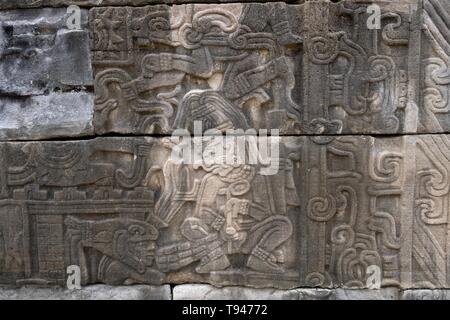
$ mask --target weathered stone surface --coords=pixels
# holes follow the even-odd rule
[[[450,300],[450,294],[449,290],[436,289],[434,290],[414,289],[416,290],[406,290],[401,293],[401,299],[404,300]]]
[[[409,189],[410,175],[414,175],[414,171],[404,154],[408,154],[410,148],[414,149],[414,138],[410,137],[388,138],[348,137],[327,140],[322,137],[317,139],[313,138],[304,146],[305,152],[302,162],[306,170],[302,179],[304,183],[302,196],[305,211],[301,218],[299,233],[305,235],[302,237],[305,259],[300,260],[306,283],[311,286],[356,287],[365,287],[368,283],[368,266],[378,266],[381,273],[382,285],[400,285],[402,281],[402,268],[409,256],[403,255],[402,237],[404,225],[411,215],[411,210],[408,206],[414,205]]]
[[[288,290],[266,289],[257,289],[238,287],[231,287],[217,288],[210,285],[202,284],[188,284],[184,285],[178,285],[173,288],[173,300],[334,300],[334,295],[332,290],[324,289],[296,289]]]
[[[292,100],[291,92],[295,83],[293,61],[287,55],[285,46],[301,44],[301,38],[294,34],[293,28],[301,21],[298,7],[292,7],[290,11],[284,3],[271,4],[189,5],[174,6],[122,7],[95,8],[90,11],[94,42],[93,47],[95,74],[96,105],[95,124],[97,133],[113,132],[132,133],[169,133],[174,129],[186,127],[186,122],[205,118],[206,129],[213,127],[249,129],[270,128],[293,132],[295,121],[299,119],[300,106]],[[113,29],[109,28],[110,23],[114,25]]]
[[[31,287],[33,286],[18,288],[4,287],[0,287],[0,300],[171,300],[171,295],[170,286],[166,285],[162,286],[149,286],[145,285],[123,286],[94,285],[85,287],[80,290],[71,290],[59,288],[49,288]]]
[[[93,81],[89,45],[89,33],[87,29],[87,10],[82,10],[80,30],[69,30],[66,24],[69,17],[65,9],[50,9],[38,9],[7,11],[0,11],[0,94],[11,96],[17,95],[21,96],[40,95],[56,88],[63,89],[81,88],[85,86],[91,86]]]
[[[422,40],[422,56],[421,67],[422,69],[421,88],[422,95],[420,103],[420,121],[419,132],[450,132],[450,23],[450,4],[448,1],[436,0],[425,0],[423,16],[424,18],[424,24]]]
[[[110,284],[210,283],[219,286],[244,286],[262,288],[322,287],[331,289],[333,298],[398,298],[397,290],[360,291],[355,288],[449,288],[448,242],[450,177],[450,138],[449,133],[450,6],[447,1],[309,1],[301,4],[271,3],[244,3],[141,6],[149,2],[84,1],[78,4],[90,7],[88,28],[87,10],[83,10],[81,30],[68,30],[66,8],[0,11],[0,140],[30,140],[100,134],[123,133],[138,137],[108,137],[78,141],[0,142],[0,283],[64,285],[67,265],[80,265],[83,284],[103,283]],[[188,129],[183,134],[195,133],[201,123],[200,132],[207,129],[277,129],[281,131],[280,156],[255,164],[179,163],[169,155],[185,144],[155,134],[168,135],[178,129]],[[381,8],[381,26],[370,30],[368,6],[374,3]],[[214,140],[204,138],[200,143],[214,160],[221,159]],[[198,295],[235,296],[235,288],[215,289],[206,294],[204,285]],[[404,291],[401,297],[434,296],[436,291]],[[289,298],[298,290],[273,293],[274,297]],[[57,5],[56,1],[26,2],[31,6]],[[277,174],[262,172],[275,165]],[[246,291],[249,296],[269,291]]]
[[[420,71],[413,59],[421,54],[415,45],[420,39],[420,26],[408,22],[419,17],[417,1],[397,2],[376,2],[382,11],[380,29],[368,30],[367,21],[370,15],[366,10],[369,3],[313,1],[300,5],[287,5],[283,3],[163,6],[94,8],[90,11],[94,42],[95,89],[97,94],[96,131],[100,133],[111,132],[134,133],[168,133],[177,128],[185,126],[184,119],[208,119],[212,126],[279,129],[286,134],[394,133],[417,132],[417,107],[411,106],[416,100],[415,91]]]
[[[70,93],[53,93],[43,96],[19,97],[21,98],[0,97],[0,140],[24,140],[43,139],[59,137],[68,137],[89,135],[94,133],[92,122],[94,109],[94,99],[93,94],[80,92],[74,92]]]
[[[163,3],[170,4],[193,3],[218,3],[237,2],[234,0],[0,0],[0,9],[32,8],[53,6],[57,7],[73,5],[77,5],[83,7],[108,6],[111,5],[123,5],[138,6],[159,4]],[[241,0],[242,3],[249,2],[276,2],[279,0]],[[293,2],[300,3],[306,0],[288,0],[284,2]]]
[[[333,290],[335,300],[399,300],[399,290],[396,288],[389,288],[377,290],[359,289],[354,290],[350,289],[342,289],[341,288]]]
[[[0,216],[1,239],[0,280],[19,284],[34,283],[62,284],[66,276],[66,266],[77,265],[81,267],[83,284],[103,282],[108,284],[207,281],[226,284],[247,283],[254,286],[268,286],[275,283],[281,287],[298,286],[300,281],[297,265],[295,225],[300,204],[294,179],[299,176],[289,157],[295,157],[298,150],[295,139],[282,138],[281,165],[277,175],[267,176],[261,174],[262,165],[218,165],[205,163],[201,168],[196,165],[179,165],[172,156],[173,142],[168,138],[107,138],[73,142],[1,143],[2,166]],[[213,150],[214,142],[204,140],[205,153]]]
[[[408,102],[413,101],[411,86],[418,76],[418,65],[412,65],[410,60],[417,55],[413,47],[415,31],[421,28],[408,22],[417,17],[417,1],[402,1],[394,2],[370,1],[363,3],[355,1],[340,1],[334,4],[323,1],[313,1],[305,4],[304,22],[306,27],[304,35],[304,70],[302,79],[304,116],[311,125],[318,122],[317,127],[323,129],[314,133],[330,132],[329,128],[346,133],[391,133],[415,132],[414,123],[410,123],[411,113],[408,109]],[[370,26],[374,14],[367,7],[375,3],[381,11],[379,26]]]
[[[415,154],[415,166],[416,174],[414,192],[414,211],[410,222],[413,229],[412,236],[407,240],[412,254],[412,262],[406,273],[416,288],[444,288],[448,286],[448,276],[450,271],[448,267],[448,237],[447,233],[448,219],[448,211],[449,183],[448,179],[449,165],[448,158],[450,142],[449,137],[445,135],[437,135],[433,136],[422,136],[417,139],[417,146]]]
[[[8,143],[0,143],[1,227],[0,282],[64,284],[67,265],[81,266],[83,284],[103,282],[109,284],[207,282],[221,286],[244,285],[254,287],[294,288],[299,287],[328,287],[363,288],[375,285],[411,287],[446,287],[445,245],[448,237],[435,228],[446,222],[440,212],[443,198],[448,195],[446,176],[450,167],[443,148],[450,144],[449,136],[439,135],[376,138],[367,136],[322,137],[281,137],[279,147],[279,162],[229,165],[207,162],[209,155],[221,160],[217,140],[204,137],[202,142],[205,159],[201,162],[179,164],[176,151],[189,141],[169,138],[99,138],[85,141]],[[262,171],[276,164],[277,173]]]

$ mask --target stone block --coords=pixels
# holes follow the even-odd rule
[[[241,3],[214,5],[197,4],[192,5],[133,7],[110,7],[94,8],[89,12],[94,41],[93,48],[96,100],[95,126],[98,133],[114,132],[139,134],[168,133],[187,126],[186,120],[206,119],[210,127],[233,128],[279,129],[283,134],[388,134],[417,132],[417,87],[421,65],[415,61],[420,54],[420,25],[409,23],[420,16],[416,1],[375,2],[380,8],[380,24],[373,28],[366,23],[370,19],[369,4],[352,1],[312,1],[297,5],[281,3]]]
[[[207,119],[205,130],[215,127],[241,129],[258,128],[288,129],[280,127],[285,123],[292,128],[299,116],[299,105],[293,101],[291,92],[295,85],[293,60],[286,55],[285,45],[300,45],[302,39],[294,33],[294,27],[300,20],[298,6],[289,11],[285,3],[269,4],[250,4],[157,6],[137,7],[113,7],[95,8],[90,11],[90,18],[93,35],[93,59],[95,78],[96,103],[95,126],[98,133],[114,132],[143,134],[154,133],[169,133],[178,128],[187,128],[187,121]],[[273,93],[276,87],[281,89],[279,95]],[[265,28],[273,28],[266,33]],[[114,24],[113,29],[107,27]]]
[[[81,92],[73,92],[69,93],[51,93],[47,95],[24,97],[0,97],[0,140],[27,140],[44,139],[60,137],[74,137],[86,135],[90,135],[94,133],[92,122],[94,109],[94,99],[93,94]]]
[[[13,0],[15,1],[7,0],[0,0],[0,9],[34,8],[43,7],[57,7],[75,5],[82,7],[111,6],[115,6],[119,5],[124,6],[128,5],[131,6],[136,6],[153,5],[162,3],[171,4],[194,3],[220,3],[235,2],[235,0]],[[242,3],[251,2],[276,2],[279,0],[241,0]],[[284,2],[291,2],[300,3],[306,0],[288,0]]]
[[[450,300],[450,294],[449,290],[437,289],[432,290],[430,289],[413,289],[411,290],[406,290],[401,293],[401,299],[404,300]]]
[[[206,285],[175,287],[178,297],[188,297],[187,292],[200,298],[269,297],[276,299],[395,299],[400,298],[447,297],[447,291],[428,291],[449,288],[448,238],[450,185],[449,87],[450,19],[448,1],[431,0],[383,1],[310,1],[292,4],[282,2],[254,3],[150,5],[151,1],[60,1],[94,8],[82,10],[81,30],[68,30],[66,8],[42,8],[0,11],[0,140],[16,140],[0,143],[0,283],[16,285],[65,285],[68,265],[80,266],[82,285],[102,283],[109,285],[202,283]],[[5,8],[55,6],[56,0],[21,1]],[[236,130],[230,141],[217,137],[189,138],[208,129],[219,133]],[[72,140],[79,135],[125,134],[129,137],[100,137]],[[379,21],[369,12],[372,4],[380,10]],[[240,137],[245,153],[227,147],[237,145]],[[63,137],[62,141],[28,141]],[[259,149],[267,144],[270,155]],[[176,132],[185,138],[169,136]]]
[[[420,79],[420,90],[422,94],[420,102],[419,115],[419,125],[418,132],[426,133],[431,132],[449,132],[450,128],[450,40],[450,4],[448,1],[434,0],[425,0],[423,4],[424,5],[423,14],[424,24],[422,36],[422,59],[421,63],[422,75]]]
[[[173,288],[173,300],[330,300],[334,298],[333,291],[325,289],[296,289],[288,290],[266,289],[257,289],[241,287],[231,287],[217,288],[210,285],[202,284],[188,284],[184,285],[178,285]]]
[[[84,141],[8,143],[1,144],[1,153],[0,244],[0,281],[16,284],[65,284],[67,266],[74,265],[81,267],[82,284],[103,283],[114,285],[136,283],[160,284],[169,282],[204,281],[227,284],[247,283],[256,286],[270,286],[275,283],[281,287],[297,286],[299,282],[294,227],[300,204],[294,180],[296,170],[288,156],[294,156],[298,149],[294,138],[281,143],[282,157],[276,161],[277,175],[265,176],[267,164],[249,165],[229,165],[206,161],[197,169],[198,162],[178,163],[178,155],[173,147],[182,145],[170,138],[99,138]],[[218,156],[217,141],[207,141],[206,136],[203,142],[205,155],[214,150]]]
[[[0,11],[0,94],[10,96],[21,96],[40,95],[56,89],[64,90],[82,88],[93,84],[89,42],[89,33],[87,29],[87,10],[81,10],[80,29],[68,29],[67,22],[70,16],[65,9],[46,9],[39,9]]]
[[[30,286],[18,288],[4,287],[0,287],[0,300],[171,300],[170,286],[166,285],[162,286],[150,286],[144,285],[126,286],[91,285],[78,290],[70,290],[57,287],[51,288],[43,288]]]
[[[68,265],[80,265],[83,284],[100,283],[112,284],[208,283],[220,286],[242,286],[287,289],[302,287],[338,288],[415,287],[446,288],[448,270],[445,263],[447,235],[441,228],[446,224],[445,206],[448,189],[446,174],[450,169],[444,148],[450,145],[450,138],[444,134],[389,137],[352,136],[332,137],[244,137],[245,154],[261,152],[257,162],[242,161],[236,150],[230,148],[230,137],[177,138],[173,137],[99,138],[79,141],[13,142],[0,144],[0,271],[0,282],[16,284],[64,284]],[[270,148],[273,162],[264,161],[264,143]],[[202,158],[189,157],[194,146]]]
[[[399,300],[399,290],[396,288],[388,288],[376,290],[366,289],[358,289],[356,290],[339,288],[334,290],[335,298],[337,300]]]

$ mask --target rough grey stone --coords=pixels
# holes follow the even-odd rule
[[[345,289],[339,288],[334,290],[336,300],[399,300],[399,288],[389,288],[372,290],[368,289]]]
[[[0,94],[26,96],[43,94],[56,88],[63,89],[79,88],[92,85],[92,70],[91,66],[89,33],[87,29],[87,10],[81,10],[81,29],[69,30],[66,24],[69,16],[65,9],[46,9],[17,10],[13,11],[0,11]]]
[[[229,287],[219,288],[204,284],[185,284],[185,285],[176,285],[173,290],[173,299],[176,300],[332,300],[334,297],[333,291],[325,289],[296,289],[288,290],[266,289],[256,289],[241,287]]]
[[[92,94],[81,92],[73,92],[71,93],[54,93],[44,96],[37,96],[14,98],[0,97],[0,140],[26,140],[45,139],[59,137],[70,137],[88,135],[93,134],[93,127],[92,123],[94,107],[94,99]]]
[[[401,299],[404,300],[450,300],[450,291],[448,290],[437,289],[433,290],[429,289],[413,289],[411,290],[406,290],[401,293]]]
[[[138,6],[148,5],[164,3],[169,4],[194,3],[220,3],[235,2],[235,0],[0,0],[0,9],[32,8],[53,6],[57,7],[73,5],[76,5],[84,7],[107,6],[107,5]],[[279,0],[242,0],[240,2],[275,2]],[[300,3],[306,0],[288,0],[284,2],[293,2]]]
[[[170,286],[166,285],[162,286],[149,286],[145,285],[123,286],[92,285],[83,288],[79,290],[71,290],[59,288],[20,287],[22,288],[0,287],[0,300],[171,300]]]

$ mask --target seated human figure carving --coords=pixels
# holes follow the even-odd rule
[[[230,255],[245,257],[245,267],[260,273],[281,273],[285,272],[284,263],[283,245],[291,237],[293,229],[292,224],[288,216],[286,207],[277,211],[274,198],[284,196],[273,188],[273,181],[277,177],[263,176],[259,174],[257,165],[243,163],[238,161],[231,162],[219,161],[184,166],[193,174],[184,175],[185,179],[202,171],[203,176],[197,183],[194,191],[187,193],[194,194],[194,206],[191,213],[186,217],[180,228],[181,233],[188,242],[175,244],[167,248],[161,248],[157,254],[157,263],[163,271],[176,270],[195,262],[200,261],[195,270],[199,273],[207,273],[224,270],[232,266]],[[214,156],[214,150],[217,146],[212,142],[205,142],[204,153]],[[167,166],[165,175],[174,175],[175,166]],[[192,183],[183,182],[183,184],[192,185]],[[225,149],[230,150],[228,145]],[[230,159],[228,154],[225,158]]]

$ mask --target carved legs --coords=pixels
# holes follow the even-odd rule
[[[266,273],[280,273],[284,272],[284,268],[280,266],[284,261],[281,251],[277,250],[292,234],[293,230],[292,224],[288,218],[284,216],[272,216],[258,223],[249,230],[247,239],[237,253],[250,254],[247,263],[247,267],[255,271]],[[224,270],[231,265],[224,247],[224,245],[218,246],[221,242],[217,242],[214,246],[209,248],[208,253],[203,255],[200,259],[200,263],[195,270],[199,273],[208,273],[214,271]],[[190,230],[184,230],[183,234],[196,237],[205,237],[205,233],[207,234],[209,228],[199,219],[195,218],[188,218],[184,224],[185,229],[188,224]]]
[[[273,216],[255,225],[249,232],[249,238],[247,244],[252,244],[257,240],[257,244],[253,248],[247,261],[247,267],[256,271],[270,273],[281,273],[285,271],[278,263],[284,263],[281,251],[277,251],[275,250],[290,237],[293,231],[292,224],[288,218],[284,216]],[[249,248],[249,246],[245,244],[245,250]]]

